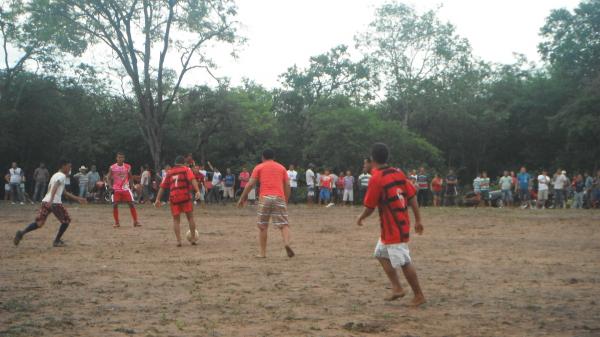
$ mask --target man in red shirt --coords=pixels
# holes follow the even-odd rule
[[[290,246],[290,236],[287,209],[287,204],[291,191],[288,174],[284,166],[274,160],[274,151],[270,149],[265,149],[262,155],[262,163],[256,166],[253,171],[251,177],[242,194],[238,203],[238,207],[243,207],[250,192],[258,181],[260,185],[259,205],[257,209],[259,234],[260,252],[257,258],[266,258],[267,231],[270,220],[273,225],[281,230],[282,236],[287,254],[290,258],[295,255]]]
[[[196,200],[200,199],[200,192],[198,184],[193,172],[187,165],[183,156],[177,156],[175,160],[175,166],[168,171],[161,184],[156,198],[155,207],[159,208],[161,205],[161,198],[165,189],[169,189],[169,198],[171,210],[173,218],[173,227],[178,242],[177,246],[181,248],[180,217],[180,213],[185,213],[188,220],[191,236],[191,242],[194,246],[198,239],[196,236],[196,226],[193,215],[193,207],[190,192],[190,187],[194,188]]]
[[[365,208],[357,220],[357,226],[363,226],[363,220],[372,214],[377,206],[379,210],[381,231],[381,235],[376,247],[374,255],[380,262],[392,285],[392,295],[386,298],[387,302],[406,296],[400,284],[396,269],[401,268],[415,295],[410,305],[415,307],[425,303],[425,298],[420,287],[415,269],[411,261],[408,246],[410,227],[410,220],[408,212],[408,206],[412,208],[415,219],[415,229],[418,234],[423,233],[418,203],[415,197],[416,189],[400,169],[394,168],[388,166],[389,149],[384,143],[377,143],[372,146],[371,155],[373,168],[364,202]]]

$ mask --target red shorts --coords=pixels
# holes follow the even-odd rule
[[[187,201],[187,202],[176,204],[170,203],[171,208],[171,212],[173,216],[176,216],[181,214],[182,213],[188,213],[193,211],[193,205],[191,201]]]
[[[112,198],[112,202],[114,203],[125,202],[133,202],[133,196],[131,191],[127,190],[122,190],[124,191],[114,191]]]

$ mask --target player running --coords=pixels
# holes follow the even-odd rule
[[[184,212],[187,218],[191,234],[191,242],[194,246],[197,240],[196,235],[196,226],[193,215],[193,207],[190,192],[191,186],[195,190],[195,200],[200,199],[200,191],[198,183],[192,171],[187,165],[183,156],[177,156],[175,160],[175,166],[168,171],[160,186],[155,203],[155,207],[159,208],[161,205],[161,198],[165,189],[169,189],[169,198],[173,220],[173,226],[177,241],[177,246],[182,247],[180,224],[180,214]]]
[[[375,143],[372,148],[371,153],[373,169],[364,203],[365,208],[357,220],[357,225],[362,226],[364,220],[374,212],[376,206],[379,210],[381,233],[374,255],[380,262],[392,285],[392,294],[384,300],[391,301],[406,296],[400,284],[396,269],[401,268],[415,296],[409,305],[416,307],[426,302],[418,281],[417,275],[410,256],[408,246],[410,227],[410,220],[407,207],[411,206],[415,219],[415,229],[418,234],[422,234],[423,230],[416,194],[416,190],[401,170],[387,166],[389,154],[388,146],[381,143]]]
[[[113,191],[112,202],[113,206],[114,228],[120,228],[118,205],[120,203],[127,203],[129,206],[131,215],[134,221],[133,226],[136,227],[142,227],[138,220],[138,216],[133,201],[133,195],[129,185],[130,178],[132,181],[131,166],[124,162],[125,156],[122,152],[118,152],[116,158],[117,162],[110,166],[108,177],[109,186],[111,186]]]
[[[71,168],[71,162],[62,159],[59,164],[59,171],[52,176],[49,183],[48,191],[42,201],[41,207],[35,221],[27,226],[22,230],[17,231],[13,243],[17,246],[23,238],[25,234],[44,226],[48,216],[52,213],[58,219],[61,224],[53,244],[54,247],[64,247],[65,243],[61,240],[71,221],[71,218],[62,203],[62,198],[63,192],[66,197],[83,204],[87,202],[85,198],[80,198],[72,194],[65,190],[66,176],[70,174]]]

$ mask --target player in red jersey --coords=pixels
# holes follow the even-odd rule
[[[175,166],[168,171],[160,186],[154,206],[158,208],[162,205],[160,201],[165,189],[169,189],[169,198],[172,216],[173,216],[173,227],[178,242],[177,246],[181,247],[180,215],[184,212],[187,217],[191,234],[191,242],[194,246],[197,240],[196,235],[196,226],[193,215],[193,210],[192,199],[190,193],[190,188],[193,187],[196,200],[200,199],[200,191],[198,183],[192,170],[188,167],[184,157],[178,156],[175,160]]]
[[[414,297],[410,305],[416,307],[425,303],[425,298],[420,287],[417,275],[410,256],[408,246],[410,227],[410,218],[408,212],[408,207],[412,209],[415,219],[415,230],[420,236],[423,232],[415,188],[402,171],[388,166],[389,150],[385,144],[377,143],[373,145],[371,153],[373,170],[364,202],[365,208],[357,220],[357,226],[363,226],[363,220],[372,214],[377,206],[379,211],[381,234],[373,255],[379,260],[392,285],[392,295],[386,298],[389,302],[405,296],[405,294],[400,284],[396,269],[401,268],[406,279],[413,290]]]
[[[128,203],[134,223],[134,227],[140,227],[141,225],[138,220],[137,212],[133,202],[133,195],[129,185],[129,181],[132,180],[131,166],[124,162],[125,156],[122,152],[118,152],[116,158],[117,162],[109,167],[108,182],[113,191],[112,202],[113,206],[114,228],[120,227],[118,207],[118,203]]]

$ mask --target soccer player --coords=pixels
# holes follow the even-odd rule
[[[380,262],[392,285],[392,294],[384,300],[391,301],[406,296],[400,284],[396,269],[401,268],[415,296],[409,305],[414,307],[424,304],[426,301],[419,284],[417,275],[410,256],[408,246],[410,227],[410,220],[407,207],[411,206],[415,219],[415,229],[418,234],[423,233],[418,203],[415,197],[416,190],[400,169],[390,167],[387,165],[389,154],[388,146],[381,143],[375,143],[372,148],[371,153],[373,168],[372,177],[370,181],[364,203],[365,208],[357,220],[357,225],[362,226],[364,220],[374,212],[375,207],[378,207],[381,227],[381,235],[376,247],[374,255]]]
[[[290,235],[287,208],[287,203],[290,197],[291,189],[287,172],[284,166],[274,160],[274,151],[270,149],[265,149],[262,154],[262,163],[256,166],[253,171],[251,177],[242,194],[238,203],[238,207],[243,207],[250,192],[258,182],[260,185],[259,204],[257,212],[258,219],[260,251],[256,258],[266,258],[267,232],[270,220],[275,227],[280,229],[284,243],[285,250],[289,258],[293,258],[295,254],[290,245]]]
[[[62,159],[59,164],[59,171],[51,177],[48,190],[45,196],[42,200],[42,204],[35,221],[27,226],[22,230],[17,231],[13,243],[18,245],[26,233],[30,232],[39,228],[43,227],[49,214],[54,214],[61,224],[53,244],[54,247],[62,247],[66,245],[62,240],[63,235],[67,229],[71,221],[69,214],[62,204],[62,193],[69,198],[83,204],[87,202],[86,199],[78,197],[65,190],[66,175],[70,173],[71,167],[71,162]]]
[[[194,246],[197,240],[196,235],[196,226],[193,215],[193,207],[191,197],[189,192],[191,186],[195,190],[195,200],[200,199],[200,191],[199,186],[194,174],[187,164],[183,156],[177,156],[175,160],[175,166],[168,171],[160,186],[155,203],[155,207],[159,208],[161,205],[160,199],[166,189],[169,189],[169,198],[172,216],[173,216],[173,226],[177,241],[177,246],[182,247],[180,224],[180,214],[184,212],[187,218],[191,234],[191,242]]]
[[[138,220],[138,216],[133,201],[133,195],[130,189],[129,184],[130,179],[132,180],[131,166],[124,162],[125,156],[122,152],[118,152],[116,158],[117,162],[110,166],[108,178],[109,182],[109,186],[111,186],[113,191],[112,202],[113,206],[114,228],[120,228],[118,204],[124,202],[128,204],[130,209],[130,212],[134,222],[134,227],[142,227]]]

